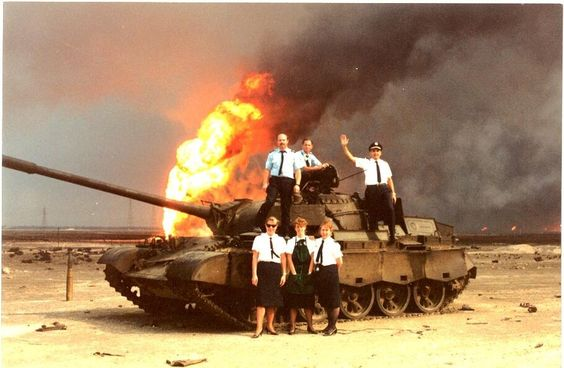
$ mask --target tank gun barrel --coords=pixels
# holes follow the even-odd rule
[[[207,206],[190,204],[156,195],[146,193],[115,185],[96,180],[41,166],[31,162],[3,155],[2,160],[2,164],[4,167],[30,174],[36,174],[67,182],[132,199],[161,207],[164,207],[205,219],[209,218],[212,210]]]

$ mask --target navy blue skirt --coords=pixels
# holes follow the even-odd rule
[[[282,275],[281,266],[279,263],[269,262],[259,262],[257,265],[257,273],[258,279],[256,299],[256,305],[264,307],[283,307],[283,298],[280,284],[280,280]]]
[[[340,295],[339,279],[338,270],[336,265],[331,265],[329,266],[320,266],[318,271],[315,272],[314,277],[314,283],[319,303],[327,310],[328,310],[340,307],[341,302]]]

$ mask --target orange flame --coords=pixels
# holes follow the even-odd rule
[[[232,200],[228,196],[233,193],[249,195],[255,194],[252,188],[259,188],[260,178],[260,169],[246,173],[240,171],[247,167],[250,155],[255,153],[256,148],[263,146],[251,140],[260,140],[260,128],[256,129],[255,123],[263,119],[263,113],[253,104],[237,98],[221,103],[203,120],[195,138],[184,142],[177,148],[177,164],[170,170],[166,194],[167,198],[193,203],[198,200],[219,201]],[[181,230],[184,235],[211,235],[203,220],[169,209],[164,209],[163,228],[166,235],[178,235]],[[255,93],[266,97],[272,93],[273,79],[268,73],[254,74],[246,78],[241,85],[242,95],[251,96]],[[237,183],[230,182],[234,177],[238,177]],[[252,182],[257,184],[251,188]]]

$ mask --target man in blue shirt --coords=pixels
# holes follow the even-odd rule
[[[277,138],[277,143],[278,147],[269,153],[266,162],[263,177],[263,189],[267,191],[267,196],[256,217],[256,225],[260,227],[264,226],[265,220],[276,199],[277,195],[280,194],[281,204],[281,225],[279,228],[279,235],[284,236],[288,235],[290,230],[290,210],[292,202],[292,192],[299,193],[300,189],[301,175],[301,169],[304,164],[300,159],[295,152],[288,148],[288,139],[286,135],[281,133]]]
[[[326,169],[330,165],[327,163],[323,163],[312,153],[313,145],[311,138],[305,138],[302,142],[302,150],[296,153],[303,162],[302,165],[302,178],[301,183],[304,184],[309,180],[319,180],[321,177],[322,170]]]

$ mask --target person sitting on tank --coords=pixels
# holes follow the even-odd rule
[[[368,212],[368,231],[374,231],[378,230],[377,225],[379,219],[383,219],[388,226],[389,232],[389,244],[395,243],[395,214],[394,205],[397,199],[390,165],[385,161],[381,159],[383,147],[381,143],[377,141],[370,143],[368,149],[370,158],[362,158],[354,157],[348,148],[349,139],[346,135],[342,134],[340,138],[341,143],[344,154],[358,167],[364,170],[366,187],[365,192],[365,207]]]
[[[329,163],[323,163],[312,153],[313,147],[313,143],[311,138],[305,138],[302,142],[302,150],[298,151],[297,153],[300,158],[303,162],[302,169],[302,181],[301,179],[302,187],[306,183],[311,180],[320,180],[320,178],[322,171],[329,167]]]
[[[284,252],[286,245],[285,239],[277,235],[276,232],[279,222],[276,217],[270,217],[265,221],[266,232],[255,237],[252,247],[252,285],[257,286],[256,303],[256,330],[252,338],[258,338],[262,333],[265,314],[266,314],[266,333],[273,335],[278,335],[273,325],[274,318],[277,308],[283,306],[282,286],[286,283],[286,256]]]
[[[266,200],[259,210],[256,217],[255,223],[259,231],[276,200],[276,198],[280,193],[281,211],[281,223],[277,233],[282,236],[288,235],[290,231],[290,211],[292,203],[292,193],[299,193],[300,191],[302,161],[299,158],[295,152],[288,148],[288,138],[286,134],[280,133],[277,138],[278,147],[269,153],[266,162],[263,177],[263,188],[267,193]]]
[[[339,244],[331,237],[334,226],[332,220],[326,218],[320,226],[320,233],[321,237],[315,240],[315,246],[313,255],[314,259],[314,289],[318,296],[319,303],[324,307],[328,315],[328,324],[326,328],[322,330],[324,336],[330,336],[337,333],[336,323],[340,310],[341,298],[340,300],[339,271],[343,264],[343,254]]]
[[[296,232],[296,236],[288,240],[284,253],[286,254],[286,269],[288,273],[285,287],[284,300],[284,304],[289,310],[290,322],[288,334],[293,335],[296,329],[296,319],[298,312],[298,308],[304,308],[307,324],[307,332],[313,334],[318,333],[314,330],[312,317],[315,303],[315,299],[313,281],[311,275],[313,271],[313,259],[312,255],[314,251],[315,241],[306,235],[307,221],[303,218],[297,217],[294,222],[294,227]]]

